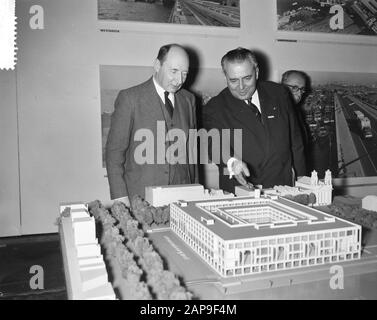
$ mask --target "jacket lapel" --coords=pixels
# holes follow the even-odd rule
[[[173,118],[178,119],[182,129],[184,130],[186,134],[187,134],[189,127],[191,124],[189,120],[190,118],[190,109],[185,98],[181,95],[179,91],[175,94],[175,102]]]
[[[226,116],[233,118],[234,121],[231,121],[231,123],[234,123],[234,129],[241,128],[248,131],[254,135],[256,128],[261,125],[258,123],[256,118],[248,108],[247,104],[242,100],[237,99],[233,97],[233,96],[227,88],[227,94],[226,99],[229,101],[224,105],[228,108]],[[236,122],[240,122],[238,126]]]
[[[273,123],[275,122],[271,120],[278,116],[276,101],[275,102],[271,93],[269,94],[262,85],[258,84],[257,87],[262,113],[262,118],[264,122],[265,126],[266,141],[265,142],[265,151],[264,166],[268,162],[272,148],[273,148],[271,132],[274,130]]]
[[[274,102],[271,95],[268,94],[265,90],[263,86],[258,85],[257,87],[260,103],[262,114],[262,118],[265,124],[269,125],[269,120],[268,122],[269,117],[275,117],[276,115],[276,106],[274,106]]]

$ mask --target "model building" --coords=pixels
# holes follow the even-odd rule
[[[257,192],[255,197],[238,197],[226,199],[191,201],[181,201],[170,204],[170,228],[187,244],[212,268],[223,277],[229,277],[271,271],[318,265],[328,263],[349,260],[359,259],[361,252],[361,227],[355,224],[333,216],[312,208],[275,195],[266,195],[260,196]]]
[[[203,185],[199,184],[186,184],[182,185],[177,185],[155,186],[149,186],[145,188],[145,200],[151,205],[155,207],[163,206],[179,200],[185,200],[190,201],[194,200],[211,199],[215,199],[230,198],[234,197],[234,193],[224,193],[223,190],[212,190],[204,189]]]
[[[375,195],[368,195],[362,199],[362,208],[366,210],[375,211],[377,211],[377,196]]]
[[[285,197],[289,196],[296,197],[301,195],[305,195],[308,197],[308,201],[314,206],[321,206],[330,205],[332,201],[332,184],[331,171],[329,170],[325,171],[325,176],[323,180],[318,179],[317,171],[313,170],[310,178],[307,176],[299,177],[295,183],[295,187],[287,186],[274,186],[273,188],[265,189],[261,190],[263,194],[268,195],[275,195]],[[235,191],[236,196],[254,196],[255,191],[243,186],[236,186]],[[315,201],[310,202],[311,198]]]

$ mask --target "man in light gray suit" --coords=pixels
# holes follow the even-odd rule
[[[122,200],[128,207],[134,195],[145,196],[145,186],[196,183],[198,179],[197,165],[189,163],[190,146],[189,141],[189,129],[196,129],[195,97],[186,90],[181,88],[186,79],[189,67],[189,58],[184,48],[176,44],[171,44],[161,47],[154,65],[154,74],[150,79],[139,85],[120,91],[115,102],[115,109],[111,119],[111,125],[106,146],[106,163],[111,199]],[[180,132],[172,138],[169,132]],[[187,139],[182,139],[183,135]]]

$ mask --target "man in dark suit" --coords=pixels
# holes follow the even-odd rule
[[[296,112],[297,118],[301,129],[304,142],[304,145],[307,146],[309,142],[310,132],[306,125],[305,118],[305,112],[303,102],[304,94],[306,93],[307,89],[308,76],[304,72],[297,70],[289,70],[283,73],[281,83],[288,88],[294,103],[294,108]]]
[[[263,185],[264,189],[277,185],[293,185],[293,174],[299,176],[305,174],[305,163],[302,139],[300,131],[294,111],[291,105],[289,94],[284,86],[272,82],[258,81],[258,75],[259,71],[257,61],[253,53],[249,50],[242,48],[237,48],[224,55],[221,62],[222,67],[228,86],[215,97],[211,99],[203,109],[202,119],[204,128],[208,130],[215,129],[242,129],[242,155],[238,153],[234,145],[237,141],[230,140],[230,152],[231,158],[223,159],[219,165],[219,180],[220,188],[229,192],[234,192],[235,185]]]
[[[305,119],[305,94],[308,90],[310,80],[309,76],[305,73],[301,71],[297,70],[289,70],[283,73],[281,83],[286,86],[291,94],[293,100],[293,104],[301,131],[303,139],[304,147],[304,152],[306,156],[307,165],[306,166],[307,171],[307,175],[310,175],[312,165],[310,161],[311,155],[311,149],[310,142],[311,138],[310,129]]]
[[[189,65],[189,58],[184,48],[176,44],[172,44],[161,47],[154,65],[154,75],[144,83],[128,89],[120,91],[115,102],[115,108],[111,121],[111,125],[106,146],[106,163],[111,199],[122,200],[127,206],[134,195],[145,196],[145,186],[194,183],[198,181],[196,165],[189,164],[188,157],[191,151],[188,141],[189,130],[196,128],[195,100],[192,94],[181,88],[187,76]]]

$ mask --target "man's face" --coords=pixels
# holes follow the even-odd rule
[[[256,84],[258,76],[258,70],[250,60],[246,60],[241,62],[225,62],[224,67],[224,71],[228,87],[230,91],[234,97],[241,100],[245,100],[251,98],[256,89]]]
[[[297,74],[292,74],[282,83],[287,86],[290,91],[295,102],[297,104],[300,102],[305,92],[305,87],[306,85],[305,80],[301,75]]]
[[[187,55],[185,51],[178,47],[172,47],[167,54],[165,61],[161,64],[159,60],[156,60],[154,67],[155,73],[155,79],[162,88],[170,93],[174,93],[178,91],[182,86],[186,79],[188,72],[189,64],[189,60]]]

